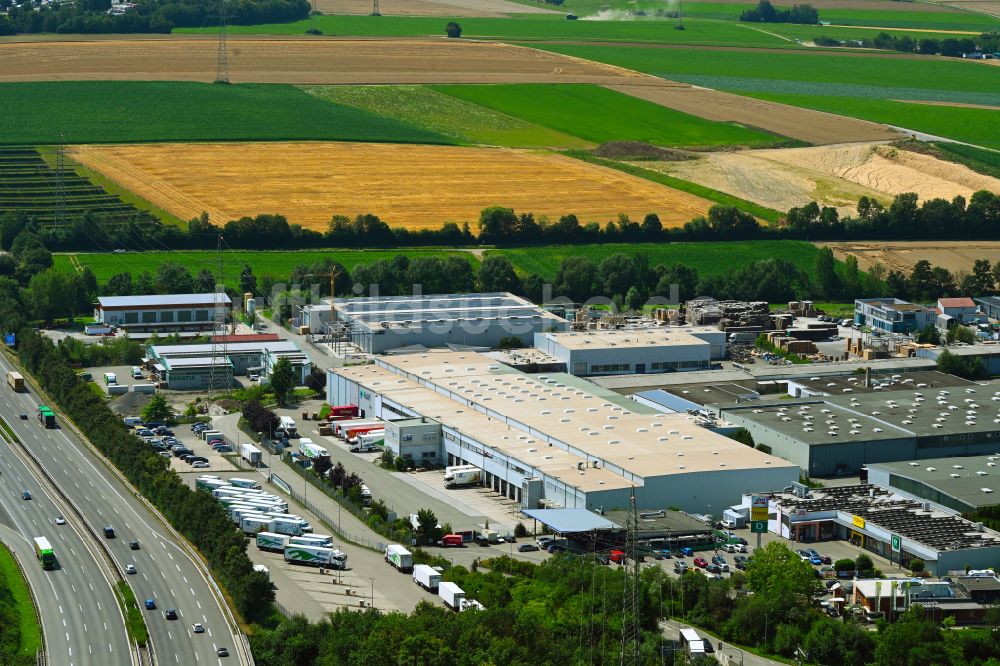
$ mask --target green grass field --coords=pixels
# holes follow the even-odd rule
[[[0,142],[10,144],[55,144],[62,138],[66,143],[115,143],[119,142],[241,140],[352,140],[427,143],[452,143],[446,136],[359,109],[335,104],[288,85],[246,84],[224,86],[186,82],[81,82],[0,83]]]
[[[41,628],[38,623],[28,585],[24,579],[11,552],[6,545],[0,544],[0,613],[4,626],[0,631],[0,635],[4,642],[4,652],[17,660],[9,663],[34,663],[36,654],[42,643]],[[33,560],[21,563],[24,566],[41,566]]]
[[[692,19],[684,21],[685,30],[675,30],[675,20],[652,18],[629,21],[568,21],[561,15],[520,15],[515,18],[458,18],[464,38],[513,40],[610,41],[626,41],[660,43],[789,47],[788,41],[727,21]],[[444,36],[444,28],[449,19],[442,17],[343,16],[323,15],[296,22],[247,26],[228,26],[232,34],[280,34],[305,35],[308,29],[320,29],[324,36],[403,37]],[[215,33],[217,28],[176,29],[174,33]]]
[[[1000,150],[1000,134],[997,130],[1000,125],[1000,112],[986,109],[941,106],[903,102],[843,97],[830,97],[819,95],[799,95],[756,93],[743,93],[759,98],[875,121]]]
[[[645,254],[650,265],[680,263],[696,268],[700,275],[719,275],[759,260],[774,258],[787,260],[811,275],[814,271],[818,251],[812,244],[802,241],[780,241],[701,242],[580,245],[493,250],[487,251],[487,255],[495,252],[508,256],[517,270],[524,274],[537,273],[547,280],[554,280],[560,261],[571,256],[583,256],[596,263],[615,253]]]
[[[291,251],[227,251],[224,255],[226,284],[232,286],[237,284],[243,264],[250,264],[256,276],[271,275],[285,280],[297,265],[307,265],[329,258],[339,262],[350,271],[360,263],[368,263],[402,254],[412,259],[420,257],[439,257],[453,255],[464,257],[477,266],[479,262],[472,253],[458,250],[431,249],[370,250],[346,250],[342,249]],[[173,252],[131,252],[120,254],[96,253],[58,254],[53,256],[55,268],[67,271],[74,270],[70,258],[75,257],[81,265],[90,267],[99,282],[104,282],[117,273],[130,272],[135,276],[145,271],[155,274],[156,270],[164,263],[182,264],[193,272],[206,268],[213,270],[218,270],[218,254],[210,251],[177,251]]]
[[[449,137],[459,143],[475,145],[481,144],[520,148],[573,148],[589,146],[588,142],[573,136],[439,92],[425,86],[302,86],[306,92],[336,103],[395,119]]]
[[[578,84],[508,84],[473,86],[433,86],[446,94],[598,143],[615,140],[635,140],[663,146],[707,146],[736,145],[759,146],[784,141],[781,137],[731,124],[709,121],[594,85]]]

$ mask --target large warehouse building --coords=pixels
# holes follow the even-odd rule
[[[336,333],[345,337],[366,353],[376,353],[407,346],[443,347],[449,344],[478,347],[497,347],[503,338],[518,338],[526,347],[532,344],[534,334],[541,331],[564,330],[569,323],[522,298],[506,292],[352,298],[334,300],[334,320],[327,325]]]
[[[919,501],[925,501],[937,507],[960,513],[973,513],[981,509],[1000,504],[1000,443],[998,443],[994,455],[945,458],[869,465],[868,481]]]
[[[534,347],[565,363],[569,373],[578,376],[658,373],[710,369],[712,361],[724,358],[726,352],[725,333],[717,328],[699,327],[695,328],[657,327],[659,328],[552,332],[535,333]]]
[[[1000,395],[1000,383],[944,388],[932,387],[786,400],[775,402],[754,401],[714,407],[724,419],[749,431],[757,443],[767,444],[774,454],[797,464],[810,476],[856,474],[865,464],[994,453],[1000,446],[1000,411],[997,406]]]
[[[424,417],[441,425],[441,462],[447,464],[473,464],[484,471],[484,483],[527,507],[624,508],[635,485],[638,503],[645,508],[679,507],[688,511],[721,515],[725,508],[739,501],[743,493],[785,488],[798,479],[798,467],[697,426],[689,414],[660,414],[635,403],[620,404],[586,389],[586,383],[568,375],[527,375],[507,368],[478,353],[443,351],[380,357],[374,365],[328,370],[327,400],[331,404],[357,404],[367,416],[395,420]]]
[[[222,367],[232,376],[255,374],[265,377],[270,375],[271,370],[278,359],[285,358],[291,363],[298,384],[302,384],[312,369],[312,360],[292,341],[275,341],[260,340],[247,342],[226,342],[224,346],[217,344],[151,345],[146,348],[153,369],[171,390],[195,390],[208,388],[214,365],[216,374]]]
[[[224,294],[207,293],[203,294],[177,294],[100,297],[95,307],[94,316],[96,321],[111,326],[118,326],[131,331],[153,331],[166,332],[210,329],[215,326],[217,314],[222,316],[231,306],[231,300]],[[220,302],[222,312],[218,312]]]

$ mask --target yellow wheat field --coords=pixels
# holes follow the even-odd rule
[[[376,214],[390,225],[414,229],[437,228],[447,221],[475,224],[482,209],[496,204],[554,219],[572,212],[583,222],[608,222],[623,213],[635,219],[655,211],[665,226],[678,226],[708,211],[710,201],[613,170],[554,154],[510,149],[389,144],[298,142],[288,143],[159,144],[149,145],[89,145],[72,147],[71,154],[77,160],[181,219],[191,219],[206,211],[214,223],[265,213],[285,214],[290,223],[324,231],[333,215]]]

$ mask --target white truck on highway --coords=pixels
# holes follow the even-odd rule
[[[412,577],[414,582],[426,590],[436,594],[438,589],[442,574],[429,565],[419,564],[413,566],[413,570]]]
[[[257,549],[283,553],[285,548],[290,542],[290,536],[268,532],[261,532],[257,534],[256,541]]]
[[[338,569],[346,569],[347,555],[338,550],[329,548],[295,545],[288,545],[284,551],[284,561],[294,564],[301,564]]]
[[[262,451],[250,443],[242,443],[240,446],[240,454],[242,459],[248,462],[251,466],[258,467],[262,461]]]
[[[328,450],[316,444],[310,438],[301,438],[299,441],[299,450],[301,454],[310,459],[323,458],[328,458],[329,454]]]
[[[412,553],[400,544],[391,544],[386,547],[384,555],[385,560],[399,571],[404,572],[409,572],[413,569]]]
[[[465,593],[457,584],[450,582],[440,582],[438,586],[438,595],[446,606],[452,610],[459,611],[465,598]]]
[[[462,486],[477,484],[481,482],[482,473],[480,469],[473,465],[458,466],[446,467],[444,479],[444,484],[446,488],[452,488]]]

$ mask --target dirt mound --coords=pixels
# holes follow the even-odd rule
[[[413,229],[438,228],[446,221],[475,221],[483,208],[498,204],[555,218],[573,212],[585,221],[607,222],[622,213],[638,219],[651,212],[657,213],[665,226],[679,226],[707,212],[712,202],[656,183],[560,155],[523,150],[446,146],[312,142],[304,143],[267,143],[96,145],[71,147],[73,158],[184,220],[203,210],[218,211],[209,217],[217,223],[261,213],[281,212],[292,223],[323,231],[334,214],[376,213],[390,225]]]
[[[612,141],[601,144],[590,152],[595,155],[603,158],[623,160],[650,160],[670,162],[677,161],[694,160],[698,157],[684,151],[662,148],[638,141]]]
[[[150,399],[148,395],[140,393],[129,392],[122,395],[108,404],[112,411],[123,416],[139,416],[142,410]]]

